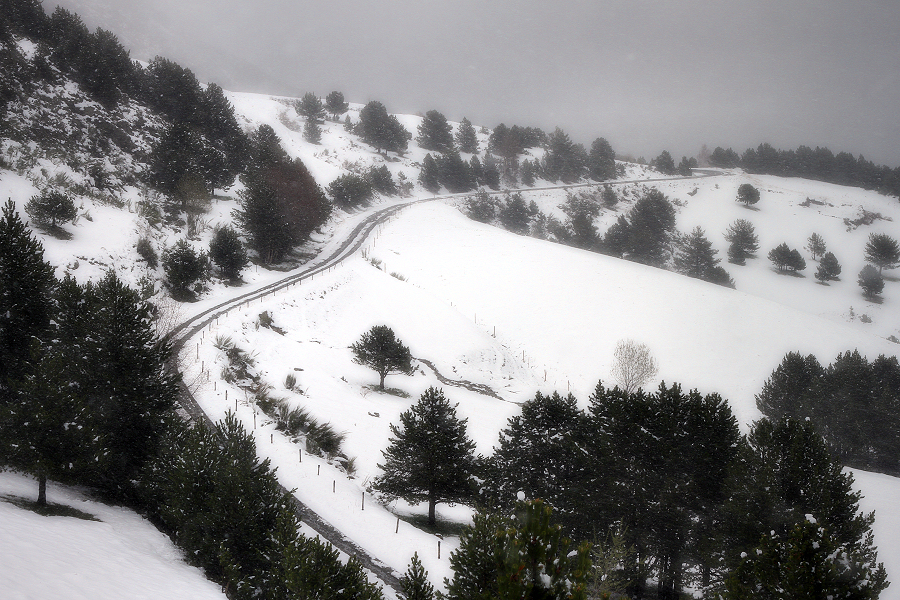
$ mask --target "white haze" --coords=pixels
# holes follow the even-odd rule
[[[676,157],[696,154],[702,145],[732,147],[739,152],[765,141],[786,149],[803,144],[859,153],[878,163],[900,166],[900,32],[900,4],[893,0],[850,3],[839,0],[681,0],[567,0],[552,3],[529,0],[417,0],[308,2],[209,0],[63,0],[57,3],[80,14],[89,26],[111,29],[139,60],[164,55],[195,71],[200,79],[218,82],[227,89],[297,96],[310,90],[320,95],[339,89],[351,101],[381,100],[391,112],[415,113],[437,108],[453,121],[465,117],[492,127],[501,121],[550,129],[558,125],[587,145],[597,136],[606,137],[618,151],[651,158],[666,148]]]

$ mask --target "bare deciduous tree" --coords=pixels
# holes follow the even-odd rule
[[[614,361],[611,371],[611,375],[618,386],[628,393],[634,392],[651,379],[656,376],[658,369],[656,360],[651,355],[648,347],[629,339],[617,342],[614,352]]]

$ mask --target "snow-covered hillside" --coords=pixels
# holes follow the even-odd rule
[[[54,598],[73,600],[114,600],[125,598],[136,600],[176,599],[193,600],[224,600],[225,596],[217,585],[207,580],[199,569],[187,565],[179,549],[151,524],[132,511],[91,500],[76,490],[51,484],[48,489],[48,502],[60,513],[62,506],[81,512],[80,516],[43,516],[21,507],[18,503],[33,501],[37,484],[29,477],[7,472],[0,474],[0,593],[5,600],[40,600]]]
[[[841,351],[857,348],[869,358],[898,351],[886,337],[900,334],[900,283],[890,271],[881,304],[865,301],[856,282],[868,233],[885,232],[897,238],[900,207],[896,199],[861,190],[808,181],[732,173],[712,178],[628,185],[631,195],[597,219],[600,232],[631,207],[643,185],[659,187],[678,205],[678,230],[687,231],[699,224],[725,259],[724,229],[738,217],[752,221],[760,237],[760,256],[742,267],[722,263],[737,283],[734,291],[665,271],[520,236],[466,219],[456,198],[407,208],[368,244],[365,255],[346,260],[342,267],[228,314],[186,346],[187,381],[198,383],[198,399],[214,419],[235,408],[249,430],[254,428],[261,453],[271,457],[284,484],[357,543],[401,573],[417,551],[436,585],[449,573],[448,555],[458,542],[444,538],[438,559],[436,538],[397,520],[394,514],[421,514],[424,507],[380,506],[363,492],[375,474],[392,424],[429,385],[441,386],[465,418],[481,453],[490,453],[502,426],[534,392],[572,391],[583,405],[598,380],[608,380],[615,342],[628,337],[648,345],[660,364],[659,379],[727,397],[743,428],[759,416],[753,397],[787,351],[813,353],[826,365]],[[93,197],[79,197],[79,220],[64,227],[73,237],[62,240],[38,233],[59,276],[68,271],[83,281],[113,268],[131,285],[154,283],[155,298],[180,320],[285,274],[252,267],[243,274],[244,284],[234,287],[213,279],[197,302],[178,305],[166,299],[161,269],[149,270],[134,250],[138,238],[149,237],[160,252],[185,236],[185,224],[155,220],[146,207],[156,200],[146,189],[123,187],[121,209]],[[248,128],[271,124],[290,155],[301,158],[323,187],[340,174],[386,163],[393,175],[415,183],[424,151],[412,143],[406,157],[386,159],[335,122],[326,122],[319,146],[302,140],[302,121],[287,98],[230,93],[240,121]],[[225,357],[213,346],[217,336],[226,336],[255,356],[259,372],[277,395],[346,433],[345,452],[357,459],[354,479],[327,461],[304,455],[252,406],[244,392],[220,379]],[[413,377],[389,376],[390,394],[374,392],[375,373],[352,363],[349,347],[369,326],[388,323],[418,358],[429,360],[445,378],[489,385],[501,399],[442,383],[424,362]],[[900,512],[891,502],[900,495],[900,480],[857,472],[866,510],[877,509],[876,540],[891,579],[900,577]],[[812,232],[820,233],[843,266],[841,281],[822,286],[813,279],[814,261],[799,278],[775,273],[764,255],[781,241],[801,250]],[[26,174],[0,171],[0,195],[12,198],[20,211],[44,181],[68,170],[64,165],[41,160]],[[231,211],[238,206],[237,187],[218,191],[191,244],[205,251],[213,226],[231,221]],[[337,241],[361,215],[336,211],[332,222],[303,250],[310,253]],[[545,212],[559,214],[566,190],[525,192]],[[746,181],[760,188],[762,200],[751,210],[734,201],[738,185]],[[468,509],[438,507],[444,518],[466,520]],[[659,176],[641,167],[628,166],[628,179]],[[868,225],[851,226],[863,211],[883,216]],[[25,581],[6,562],[0,575],[13,583]],[[414,135],[421,117],[399,115],[400,120]],[[283,333],[257,325],[266,310]],[[299,380],[295,391],[285,389],[283,382],[290,373]],[[900,583],[881,596],[900,599]],[[432,197],[414,184],[411,197]],[[351,105],[350,118],[357,121],[360,105]],[[488,132],[478,135],[483,147]],[[378,269],[367,258],[381,260]]]

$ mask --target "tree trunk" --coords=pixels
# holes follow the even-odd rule
[[[380,375],[380,379],[379,390],[383,391],[384,389],[384,383],[386,376],[387,372],[380,372],[379,375]]]
[[[41,471],[38,474],[38,491],[37,506],[46,506],[47,502],[46,494],[47,482],[47,477],[45,472]]]
[[[436,524],[436,501],[434,498],[430,498],[429,503],[428,522],[429,526],[434,527]]]

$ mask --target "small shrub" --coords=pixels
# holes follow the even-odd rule
[[[297,381],[296,375],[290,373],[285,377],[284,386],[287,390],[293,391],[296,387]]]
[[[274,320],[268,310],[258,314],[258,325],[269,329],[273,328]]]
[[[205,254],[195,252],[186,240],[180,240],[173,248],[165,253],[163,259],[163,265],[167,279],[173,291],[173,295],[186,296],[189,292],[189,288],[205,277],[208,270],[208,260]]]
[[[144,259],[150,269],[156,269],[158,265],[158,255],[151,242],[147,237],[142,237],[137,241],[136,249],[137,253]]]
[[[53,189],[49,189],[38,195],[33,196],[25,206],[25,211],[36,225],[56,229],[58,225],[73,220],[78,213],[71,197],[64,193]]]
[[[865,314],[860,315],[860,321],[863,323],[872,323],[872,319],[868,315],[864,313]]]
[[[390,275],[395,278],[401,281],[405,281],[407,280],[405,276],[396,272],[391,272]]]
[[[249,264],[247,253],[236,231],[230,227],[226,226],[217,228],[210,244],[209,252],[211,260],[218,266],[223,276],[233,280],[239,279],[241,271]]]
[[[381,270],[381,266],[382,262],[380,259],[374,257],[369,259],[370,264],[375,267]]]

